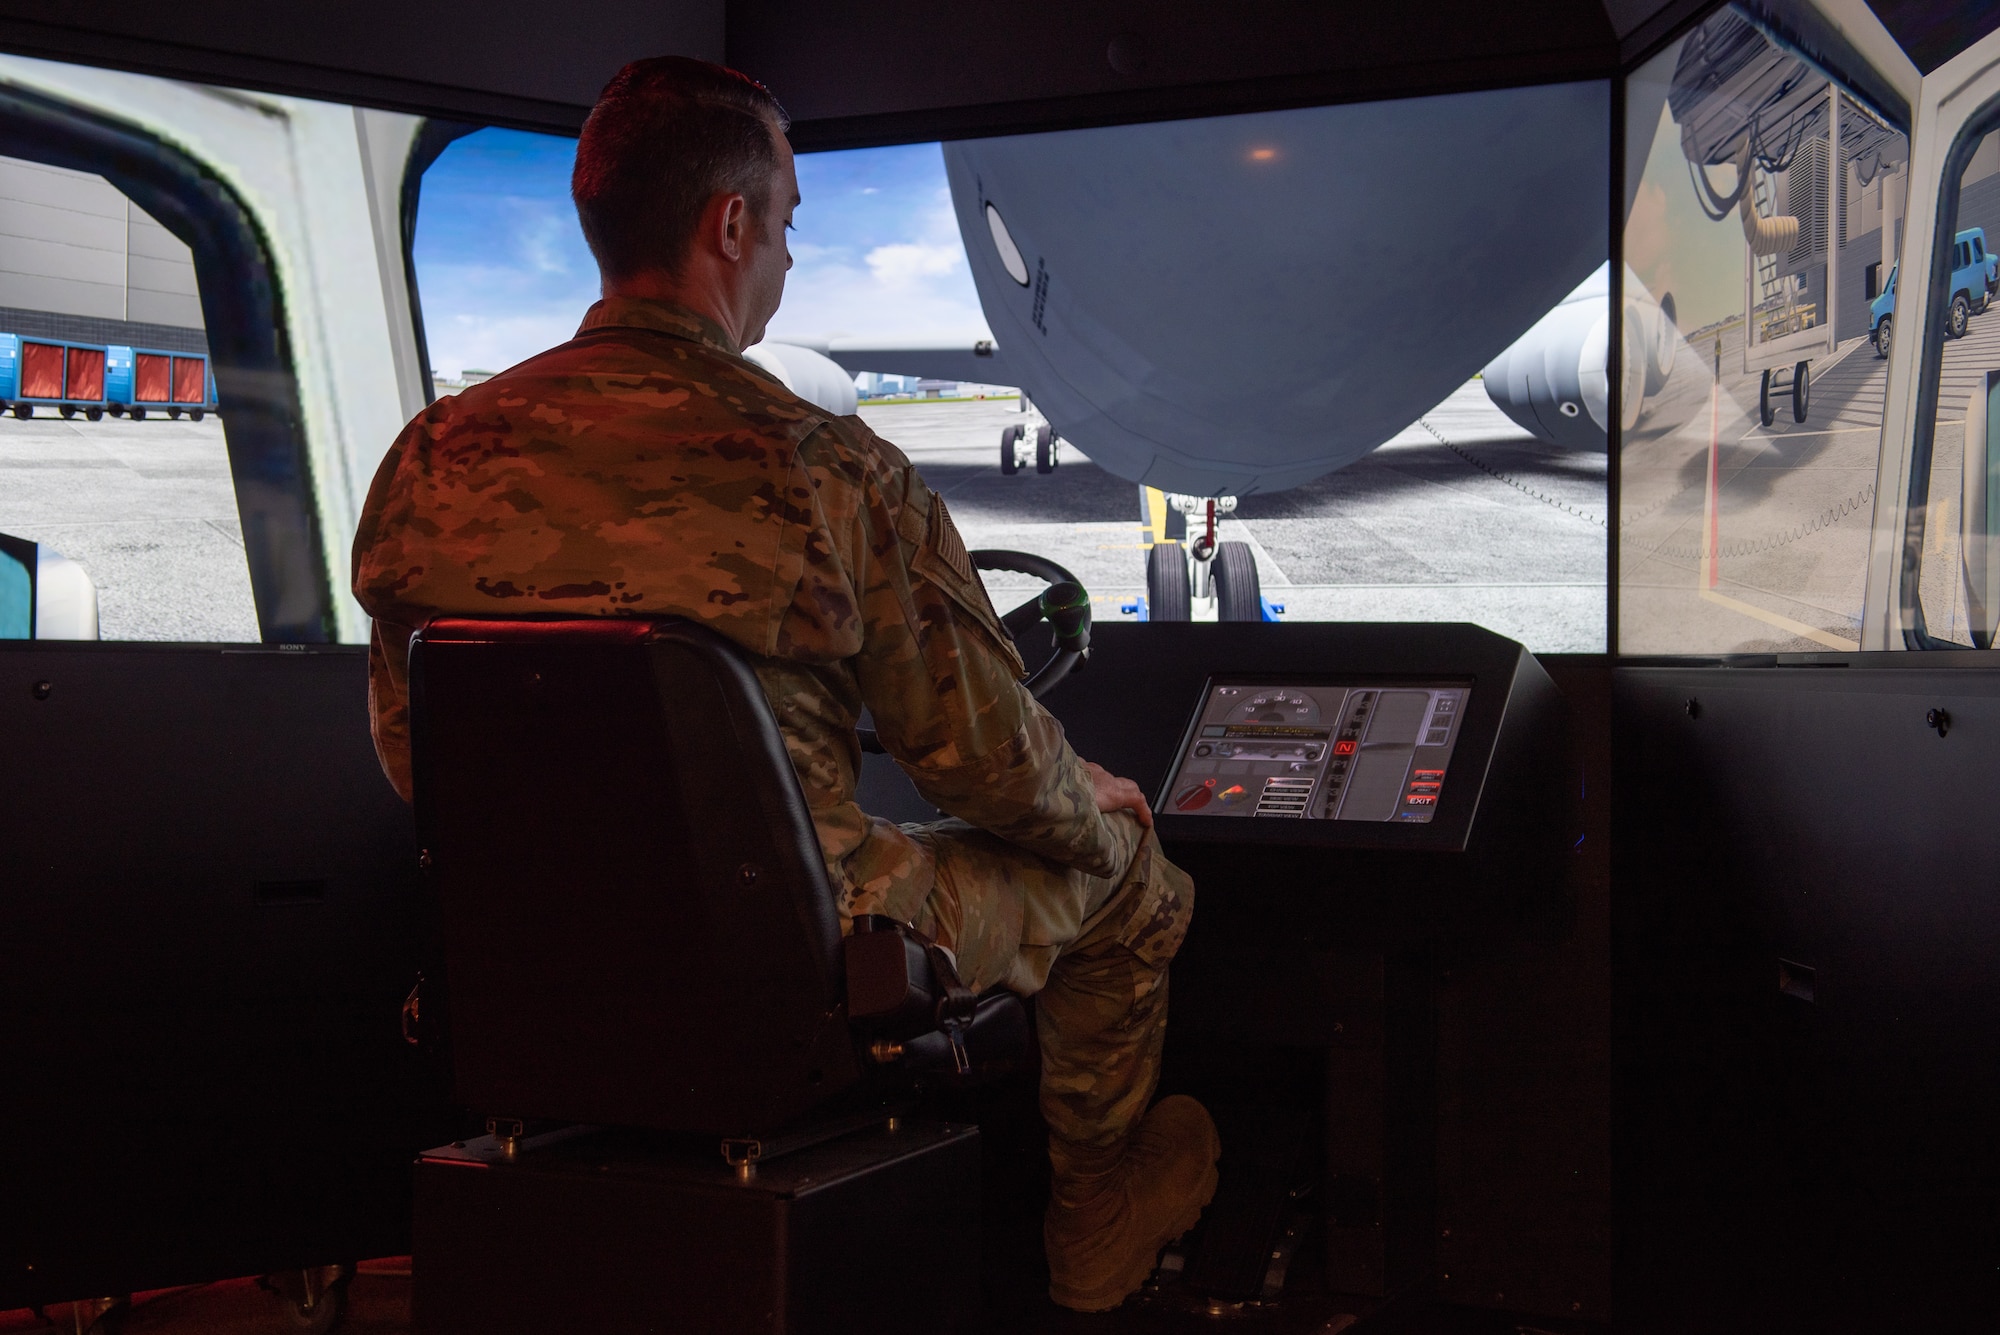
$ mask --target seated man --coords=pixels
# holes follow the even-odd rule
[[[853,417],[835,417],[794,396],[739,352],[762,338],[791,266],[784,233],[799,199],[783,111],[761,86],[716,65],[666,57],[634,63],[615,76],[588,120],[578,147],[572,193],[603,284],[575,339],[431,407],[408,426],[378,469],[354,545],[353,590],[372,616],[371,697],[376,744],[392,783],[408,798],[407,648],[411,632],[436,615],[684,616],[703,622],[747,650],[774,711],[809,803],[844,920],[875,912],[914,924],[954,951],[967,986],[1038,994],[1042,1095],[1055,1177],[1045,1236],[1055,1301],[1084,1311],[1114,1307],[1142,1283],[1162,1245],[1190,1227],[1213,1194],[1218,1143],[1207,1112],[1185,1096],[1152,1105],[1167,1013],[1167,972],[1192,912],[1192,882],[1162,856],[1138,787],[1076,757],[1057,722],[1019,684],[1024,671],[943,504],[902,454]],[[857,718],[868,708],[883,743],[927,799],[960,819],[899,828],[856,807]]]

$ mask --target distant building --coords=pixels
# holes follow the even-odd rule
[[[919,392],[919,381],[914,377],[863,372],[856,375],[857,394],[865,398],[881,398],[915,394]]]
[[[441,395],[453,394],[470,386],[491,379],[496,373],[488,370],[472,368],[461,371],[457,376],[450,376],[432,369],[432,383],[437,394]]]
[[[916,391],[925,397],[934,398],[958,395],[959,384],[955,381],[932,379],[919,379],[916,384]]]
[[[0,156],[0,330],[38,337],[206,354],[204,321],[191,251],[101,176]]]

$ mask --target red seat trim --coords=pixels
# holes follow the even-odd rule
[[[421,633],[427,641],[480,642],[567,642],[635,644],[645,641],[655,633],[656,623],[648,618],[495,619],[439,618],[428,623]]]

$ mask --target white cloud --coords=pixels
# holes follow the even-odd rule
[[[502,370],[574,337],[583,310],[546,310],[519,314],[500,319],[477,320],[460,316],[443,331],[433,331],[430,350],[433,367],[444,374],[469,369]]]
[[[878,283],[894,286],[902,286],[923,278],[949,274],[963,262],[963,251],[955,240],[949,244],[913,243],[896,243],[876,247],[867,254],[866,262]]]
[[[807,267],[824,262],[842,260],[849,254],[845,247],[822,245],[792,239],[787,246],[796,266]]]
[[[526,220],[516,236],[521,256],[536,272],[561,274],[570,272],[569,255],[578,227],[574,220],[557,216],[543,215]]]
[[[991,337],[969,275],[962,265],[900,283],[886,283],[870,268],[849,263],[820,265],[794,270],[787,282],[782,305],[770,328],[772,339],[792,338],[809,342],[838,337],[858,337],[888,342],[945,340],[969,342]]]

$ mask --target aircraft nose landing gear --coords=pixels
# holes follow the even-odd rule
[[[1157,542],[1148,550],[1146,618],[1155,621],[1208,620],[1210,610],[1217,621],[1261,621],[1274,619],[1280,609],[1265,603],[1254,553],[1247,541],[1218,539],[1217,519],[1236,510],[1237,497],[1169,496],[1169,504],[1192,521],[1199,515],[1205,523],[1185,549],[1177,542]]]

